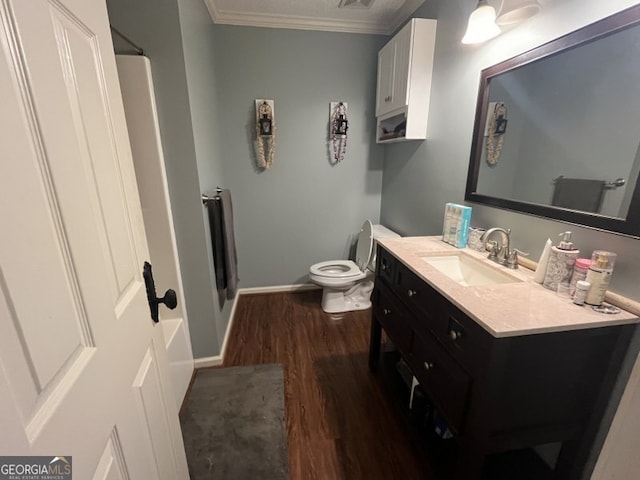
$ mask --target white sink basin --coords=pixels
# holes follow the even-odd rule
[[[440,271],[461,285],[466,286],[476,286],[500,284],[520,282],[521,280],[517,278],[483,263],[483,262],[467,255],[461,254],[455,254],[457,255],[433,256],[420,257],[426,262]]]

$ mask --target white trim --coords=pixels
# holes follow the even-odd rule
[[[222,11],[217,7],[215,0],[204,0],[214,24],[220,24],[272,28],[324,31],[364,34],[375,34],[390,35],[425,0],[408,0],[400,9],[389,26],[374,21],[348,20],[325,18],[318,18],[303,16],[295,16],[268,14],[256,12]]]
[[[219,14],[217,6],[215,2],[215,0],[205,0],[204,2],[214,23],[218,23]]]
[[[319,289],[323,287],[310,283],[306,284],[281,285],[277,286],[257,287],[239,289],[238,294],[246,295],[251,294],[269,293],[284,292],[298,292]]]
[[[236,308],[240,295],[247,295],[265,293],[288,292],[299,292],[319,289],[322,288],[314,284],[295,284],[291,285],[285,285],[266,287],[243,288],[238,290],[233,302],[220,354],[213,356],[197,358],[194,359],[194,369],[218,366],[223,364],[229,337],[235,317]]]
[[[214,356],[204,357],[194,359],[194,369],[218,366],[222,365],[224,361],[224,357],[226,350],[230,333],[232,329],[237,304],[241,291],[238,291],[234,299],[224,337],[221,349],[220,354]]]
[[[405,22],[415,11],[419,7],[423,4],[425,0],[406,0],[402,6],[396,13],[393,19],[390,23],[388,31],[389,35],[395,32],[398,28],[402,26]]]
[[[223,359],[221,355],[217,355],[215,356],[206,357],[198,358],[194,359],[194,369],[198,369],[203,368],[218,366],[222,365]]]

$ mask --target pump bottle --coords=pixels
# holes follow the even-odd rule
[[[579,250],[574,248],[571,238],[571,232],[567,231],[560,234],[559,236],[563,237],[557,246],[553,246],[550,253],[543,286],[549,290],[557,291],[558,284],[565,284],[569,285],[575,262],[579,255]]]

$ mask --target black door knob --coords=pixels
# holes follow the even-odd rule
[[[177,297],[176,292],[172,289],[168,289],[165,293],[165,294],[162,298],[158,298],[158,303],[164,303],[168,309],[175,309],[177,305]]]
[[[143,275],[145,282],[147,296],[152,320],[157,324],[159,321],[159,304],[162,303],[169,309],[175,309],[177,305],[177,297],[176,292],[172,289],[168,289],[162,298],[158,298],[156,294],[155,283],[153,278],[152,267],[150,263],[144,262]]]

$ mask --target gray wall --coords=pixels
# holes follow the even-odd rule
[[[382,147],[375,145],[375,92],[377,53],[387,38],[380,36],[214,25],[216,107],[215,133],[218,137],[223,176],[233,195],[236,236],[242,288],[306,283],[309,265],[319,261],[347,258],[351,243],[365,218],[377,222],[379,217],[382,174]],[[255,114],[254,100],[259,98],[273,99],[275,103],[276,150],[273,168],[266,171],[256,170],[253,146]],[[330,165],[328,151],[329,105],[330,101],[347,101],[349,109],[349,137],[345,161],[335,166]]]
[[[241,287],[306,283],[309,265],[319,261],[346,257],[364,219],[379,221],[383,149],[375,144],[374,108],[377,52],[387,39],[379,36],[238,27],[213,25],[202,0],[125,1],[108,0],[111,23],[142,46],[151,60],[168,178],[184,284],[194,357],[218,355],[227,327],[232,302],[226,302],[221,312],[213,288],[208,222],[199,199],[200,192],[212,193],[218,185],[232,190]],[[270,172],[256,170],[253,149],[254,102],[255,98],[274,98],[277,130],[275,163]],[[347,154],[343,163],[332,167],[329,162],[328,128],[329,101],[348,101],[350,126]]]
[[[444,204],[449,201],[463,202],[480,71],[485,68],[635,3],[630,0],[602,2],[595,0],[568,0],[547,3],[541,13],[525,23],[482,45],[467,46],[460,43],[469,14],[477,4],[474,0],[440,0],[421,7],[416,13],[417,17],[438,18],[438,27],[428,135],[427,141],[385,146],[384,174],[382,192],[381,221],[403,234],[413,235],[436,234],[441,233]],[[595,248],[608,249],[619,254],[610,289],[640,301],[640,284],[637,280],[640,269],[640,246],[638,240],[503,210],[473,204],[472,224],[476,226],[497,226],[511,227],[513,244],[519,249],[531,252],[532,258],[537,259],[547,238],[557,239],[557,234],[569,228],[574,231],[574,243],[588,256]]]
[[[217,186],[226,187],[222,172],[222,159],[218,134],[220,130],[216,124],[216,116],[218,91],[215,78],[216,64],[212,24],[210,17],[203,0],[178,0],[183,47],[194,141],[200,193],[214,194]],[[213,298],[214,309],[206,324],[201,327],[210,328],[210,320],[213,319],[220,349],[224,339],[230,317],[232,301],[225,302],[221,310],[217,294]],[[206,256],[200,257],[198,261],[210,268],[213,263],[209,225],[206,209],[200,205],[201,220],[205,226],[204,230],[206,249]],[[209,268],[210,280],[205,283],[208,292],[212,292],[215,284],[214,269]],[[201,356],[219,352],[212,349],[206,338],[199,340],[207,349]],[[203,328],[198,328],[197,334],[209,333]]]
[[[133,2],[126,0],[108,0],[108,7],[111,24],[141,46],[151,61],[166,168],[176,234],[177,245],[182,273],[185,299],[194,356],[203,357],[219,354],[219,339],[214,318],[215,312],[210,270],[207,260],[207,248],[205,226],[203,219],[193,130],[178,5],[176,0],[140,0]]]

